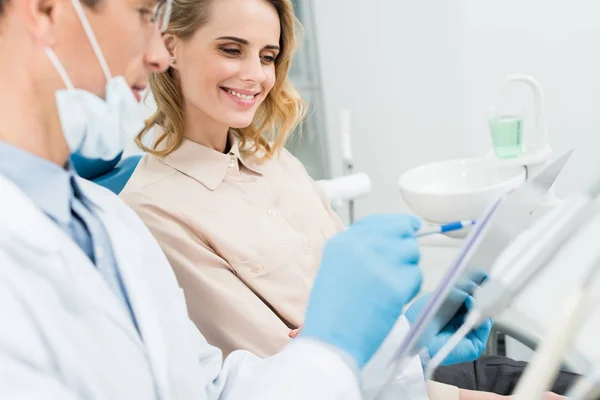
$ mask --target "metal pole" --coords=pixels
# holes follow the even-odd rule
[[[343,172],[343,174],[347,176],[352,174],[354,170],[354,164],[352,160],[350,159],[344,159]],[[355,219],[355,207],[354,200],[352,199],[348,201],[349,226],[353,224]]]

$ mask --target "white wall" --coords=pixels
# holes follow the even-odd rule
[[[417,1],[373,0],[368,2],[353,0],[315,0],[314,4],[321,69],[329,131],[332,167],[333,172],[340,172],[338,112],[342,108],[352,109],[352,142],[356,168],[369,174],[373,182],[373,195],[357,203],[357,216],[378,212],[398,211],[404,208],[396,184],[402,172],[421,163],[451,156],[466,155],[470,150],[463,147],[465,126],[461,108],[466,102],[461,78],[460,37],[460,31],[456,25],[460,20],[460,9],[451,2],[437,1],[435,13],[429,1]]]
[[[600,166],[596,159],[596,152],[600,147],[600,137],[596,131],[600,124],[600,21],[600,2],[593,0],[428,0],[415,2],[388,0],[314,0],[328,125],[331,136],[331,161],[334,172],[340,172],[337,111],[348,106],[353,112],[353,146],[357,169],[367,172],[373,180],[374,191],[371,197],[357,203],[358,216],[377,212],[406,211],[397,188],[397,179],[407,169],[434,160],[470,155],[477,156],[489,150],[490,143],[485,118],[485,108],[500,101],[502,79],[510,73],[523,72],[535,76],[545,89],[550,144],[558,151],[575,146],[576,153],[557,184],[559,195],[580,188],[598,172]],[[517,87],[510,92],[510,99],[532,111],[531,95],[525,90]],[[526,115],[526,135],[534,130],[532,116]]]

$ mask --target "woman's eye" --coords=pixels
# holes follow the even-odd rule
[[[276,57],[272,56],[262,56],[263,62],[267,63],[268,64],[274,63],[276,59]]]
[[[239,49],[227,48],[222,48],[222,51],[228,54],[233,55],[237,55],[241,54],[240,50]]]

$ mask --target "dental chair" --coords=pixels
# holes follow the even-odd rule
[[[316,182],[323,192],[326,198],[331,204],[333,209],[338,212],[340,208],[347,204],[348,206],[348,221],[351,225],[354,220],[354,201],[370,194],[372,190],[370,177],[365,173],[355,173],[327,180],[320,180]]]
[[[115,194],[119,194],[129,180],[141,158],[143,155],[132,155],[122,159],[122,153],[118,155],[115,159],[108,161],[97,159],[92,159],[86,158],[76,153],[71,156],[71,163],[77,174],[83,178],[94,182],[110,190]]]

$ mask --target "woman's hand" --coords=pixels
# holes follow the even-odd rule
[[[300,332],[303,326],[302,324],[301,326],[291,331],[290,330],[289,337],[293,339],[293,338],[297,337],[297,336]]]
[[[460,389],[459,392],[459,400],[510,400],[514,398],[514,396],[505,396],[499,395],[492,393],[485,392]],[[567,398],[553,393],[547,392],[543,399],[546,400],[562,400]]]

